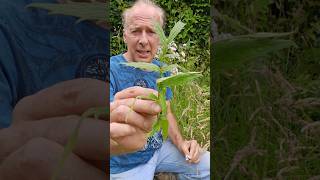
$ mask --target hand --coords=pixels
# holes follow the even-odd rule
[[[161,110],[160,106],[156,103],[152,101],[146,100],[135,99],[135,97],[140,96],[147,96],[151,93],[158,94],[155,90],[138,87],[131,87],[119,92],[115,96],[114,101],[110,105],[110,117],[111,121],[110,126],[111,148],[110,152],[113,154],[126,153],[135,151],[141,149],[145,145],[147,138],[147,133],[151,130],[154,120],[158,117],[156,116]]]
[[[107,97],[108,91],[106,82],[93,79],[82,78],[61,82],[20,100],[13,110],[13,124],[8,128],[0,130],[0,179],[50,179],[64,148],[66,142],[76,126],[82,113],[91,107],[96,107],[107,106]],[[102,120],[90,118],[84,121],[80,129],[76,147],[70,155],[65,164],[66,168],[62,175],[68,179],[105,179],[106,176],[103,170],[97,170],[92,163],[107,159],[107,155],[106,151],[107,147],[106,141],[107,137],[107,129],[109,124],[106,120]],[[31,167],[45,173],[38,174],[27,168]],[[98,165],[102,164],[100,161]],[[25,166],[21,164],[28,164]]]
[[[94,107],[104,107],[108,105],[107,94],[109,94],[109,90],[106,82],[94,79],[86,78],[79,78],[76,79],[65,81],[58,83],[50,87],[44,89],[32,95],[25,97],[18,102],[15,107],[13,111],[13,122],[28,121],[37,120],[55,117],[59,117],[73,115],[80,115],[88,109]]]
[[[183,152],[186,157],[186,160],[190,163],[198,163],[200,160],[200,156],[201,148],[199,144],[198,144],[196,140],[192,140],[188,141],[183,141],[180,145],[179,147],[181,152]]]

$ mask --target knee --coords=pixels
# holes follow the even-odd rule
[[[210,152],[206,151],[201,155],[199,165],[199,169],[201,172],[200,171],[201,176],[205,179],[210,179]]]
[[[205,169],[209,171],[210,171],[210,152],[206,151],[201,155],[200,160],[200,162],[204,168]]]

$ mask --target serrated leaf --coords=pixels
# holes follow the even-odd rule
[[[164,32],[160,24],[156,21],[155,20],[154,25],[156,34],[159,36],[160,41],[161,45],[165,46],[167,43],[167,37],[166,37]]]
[[[174,39],[181,31],[184,27],[185,25],[186,24],[180,21],[178,21],[171,30],[168,38],[167,39],[167,43],[170,44]]]
[[[213,54],[212,52],[214,63],[213,68],[214,66],[215,71],[222,71],[231,68],[236,68],[258,57],[264,56],[270,53],[278,51],[287,48],[292,47],[296,47],[296,45],[293,41],[280,39],[255,39],[242,38],[238,39],[234,39],[222,41],[219,41],[213,44]]]
[[[197,72],[188,72],[184,73],[179,73],[175,75],[158,79],[157,80],[157,84],[158,84],[165,87],[167,86],[180,85],[184,84],[192,80],[201,76],[202,76],[201,73]]]
[[[107,3],[95,2],[85,3],[87,2],[73,2],[67,1],[69,2],[61,4],[53,3],[32,3],[26,6],[28,8],[38,8],[47,10],[50,12],[47,14],[58,14],[72,16],[78,17],[79,19],[77,22],[85,20],[94,20],[107,21],[108,12],[107,11]]]
[[[158,72],[160,71],[160,67],[156,65],[151,63],[139,62],[129,62],[125,63],[121,63],[121,64],[132,67],[141,69],[142,70],[148,71],[153,72],[151,71]]]

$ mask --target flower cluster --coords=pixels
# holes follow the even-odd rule
[[[170,43],[168,47],[168,54],[166,54],[166,57],[168,57],[169,62],[166,62],[171,64],[174,63],[178,64],[187,62],[187,55],[186,53],[189,47],[189,43],[180,45],[177,45],[174,41]],[[158,48],[158,51],[156,55],[156,58],[158,58],[160,53],[161,53],[162,49],[160,48]]]

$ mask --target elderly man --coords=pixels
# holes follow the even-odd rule
[[[108,88],[108,31],[89,22],[75,23],[76,19],[72,17],[62,16],[50,16],[43,10],[24,8],[31,0],[18,0],[12,1],[0,0],[0,42],[1,46],[0,61],[0,180],[33,180],[50,179],[62,154],[64,146],[79,120],[82,113],[90,107],[105,106],[109,104],[107,100]],[[147,133],[150,129],[156,114],[161,111],[160,106],[151,101],[140,100],[133,108],[133,112],[130,116],[138,117],[140,121],[126,123],[124,118],[127,113],[124,109],[132,104],[132,100],[137,96],[157,92],[151,89],[141,88],[130,88],[119,92],[114,102],[110,104],[110,111],[111,119],[96,119],[90,118],[84,121],[81,127],[76,147],[66,162],[63,170],[59,179],[95,180],[106,179],[105,168],[101,169],[102,162],[108,158],[108,150],[113,154],[131,152],[141,148],[146,142]],[[107,140],[110,126],[110,137],[114,139],[116,143],[108,147]],[[47,0],[41,2],[55,2],[55,0]]]
[[[178,128],[176,120],[170,108],[170,100],[172,96],[171,90],[168,87],[166,96],[167,100],[167,118],[169,122],[169,134],[170,140],[163,142],[161,131],[150,137],[144,148],[136,152],[117,156],[111,156],[110,161],[110,174],[111,179],[128,179],[133,180],[152,179],[155,172],[173,172],[178,174],[179,179],[209,179],[210,175],[209,171],[210,167],[209,152],[203,152],[196,140],[185,140],[182,136]],[[124,28],[123,32],[124,41],[127,45],[127,50],[125,53],[111,57],[110,64],[110,101],[116,100],[115,94],[119,91],[132,86],[141,86],[147,88],[157,89],[156,84],[156,80],[160,74],[152,72],[148,72],[126,66],[122,63],[129,62],[143,62],[152,63],[161,66],[161,62],[154,58],[159,46],[159,38],[155,32],[154,27],[154,21],[159,22],[162,26],[164,23],[164,11],[158,6],[151,1],[147,0],[137,0],[131,8],[127,9],[123,14],[123,22]],[[128,118],[127,121],[130,122],[137,120]],[[128,114],[130,114],[130,109],[127,108]]]

